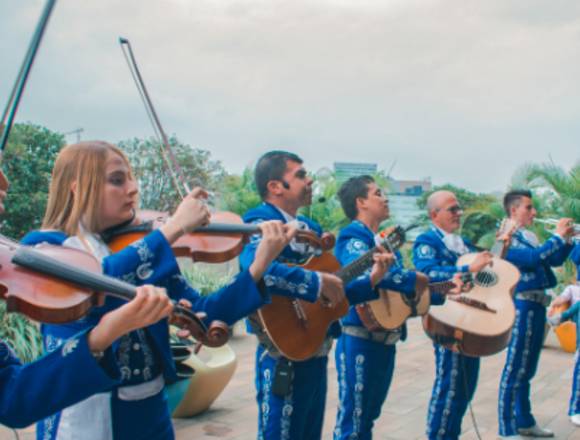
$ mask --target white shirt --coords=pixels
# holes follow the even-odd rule
[[[441,232],[442,236],[442,240],[446,247],[450,250],[460,255],[468,254],[470,251],[466,245],[461,237],[457,234],[447,232],[437,227],[437,229]]]
[[[572,306],[573,305],[578,302],[580,302],[580,285],[576,284],[577,285],[571,285],[567,286],[560,296],[562,298],[570,302]]]
[[[296,225],[298,230],[310,230],[310,229],[307,223],[298,220],[293,216],[286,212],[282,209],[276,206],[276,209],[278,209],[288,224]],[[309,245],[306,243],[300,243],[293,239],[289,245],[292,250],[303,255],[309,253]],[[323,280],[322,276],[320,272],[314,271],[317,277],[319,282],[319,286],[317,295],[320,296],[321,290],[322,290]]]

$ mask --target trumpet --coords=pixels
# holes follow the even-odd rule
[[[535,221],[544,224],[554,227],[558,224],[559,220],[550,218],[546,219],[535,219]],[[574,238],[580,236],[580,224],[572,224],[574,233],[573,234]]]

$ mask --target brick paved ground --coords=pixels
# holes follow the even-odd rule
[[[421,329],[419,320],[411,320],[410,325],[410,336],[408,341],[398,346],[397,368],[390,392],[375,430],[375,439],[407,440],[424,438],[425,417],[434,373],[432,345]],[[255,438],[257,412],[254,399],[253,378],[253,355],[255,343],[252,336],[243,336],[232,339],[231,343],[238,355],[239,364],[234,378],[209,411],[197,418],[174,420],[178,440],[200,439],[213,440],[243,440]],[[567,404],[569,397],[573,356],[558,349],[554,335],[550,334],[540,362],[540,366],[532,387],[534,413],[539,422],[555,431],[558,439],[580,439],[580,428],[575,430],[566,416]],[[479,384],[473,404],[476,419],[482,439],[496,439],[497,426],[496,413],[498,385],[505,354],[498,355],[482,359]],[[336,382],[336,373],[332,359],[329,365],[329,389],[323,439],[330,439],[336,413],[337,387]],[[469,414],[464,419],[462,440],[472,440],[477,438]],[[29,430],[20,431],[20,439],[33,439],[33,431]],[[0,428],[0,440],[14,438],[9,431]]]

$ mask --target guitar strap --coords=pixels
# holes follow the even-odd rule
[[[402,293],[401,292],[401,296],[406,305],[411,309],[411,314],[409,316],[414,317],[418,315],[417,309],[417,305],[419,302],[419,294],[418,290],[415,290],[414,294],[412,296]]]

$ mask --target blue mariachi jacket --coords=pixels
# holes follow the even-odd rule
[[[264,276],[264,282],[268,293],[297,298],[312,302],[317,300],[320,287],[318,277],[314,272],[298,267],[286,264],[299,264],[305,259],[304,255],[287,246],[270,266]],[[355,304],[377,298],[377,294],[371,290],[369,279],[355,279],[344,288],[350,304]],[[245,214],[243,218],[246,223],[258,224],[264,221],[277,220],[286,223],[284,216],[275,206],[268,203],[262,203],[261,205]],[[242,269],[247,269],[254,260],[257,247],[261,239],[260,235],[255,235],[245,247],[240,256],[240,264]],[[320,236],[322,232],[321,226],[306,217],[298,215],[297,220],[306,223],[311,230]]]
[[[187,283],[181,274],[170,245],[160,231],[153,231],[144,238],[132,244],[121,251],[106,257],[102,260],[103,272],[107,275],[122,279],[135,285],[149,284],[166,288],[169,296],[174,300],[187,299],[192,303],[192,310],[207,313],[206,324],[216,319],[231,324],[251,313],[268,301],[268,297],[260,292],[248,271],[241,272],[232,282],[211,295],[202,296]],[[167,319],[147,327],[146,331],[138,330],[130,333],[130,340],[123,338],[113,344],[113,350],[122,352],[119,360],[130,358],[121,369],[123,385],[145,382],[162,372],[168,382],[176,381],[177,377],[169,343],[169,331]],[[81,331],[96,325],[104,313],[120,306],[124,302],[118,298],[107,297],[104,306],[92,309],[86,317],[72,323],[61,325],[42,325],[45,346],[48,351],[56,349],[64,340]],[[22,242],[29,245],[44,242],[55,244],[62,244],[68,236],[60,232],[42,232],[36,231],[26,235]],[[147,375],[142,371],[148,367]]]
[[[271,295],[273,294],[297,298],[312,302],[317,300],[320,287],[318,277],[314,272],[298,267],[292,267],[287,264],[298,264],[304,261],[305,256],[287,246],[281,253],[277,260],[271,264],[264,277],[267,292]],[[378,298],[378,293],[371,288],[370,278],[361,277],[350,282],[345,288],[345,293],[350,304],[355,304]],[[286,219],[276,207],[268,203],[262,203],[261,205],[245,214],[243,218],[246,223],[256,224],[269,220],[278,220],[286,224]],[[254,259],[257,246],[260,240],[260,236],[253,236],[240,255],[240,264],[242,269],[249,267]],[[319,235],[322,235],[322,228],[315,222],[303,216],[297,216],[297,220],[306,223],[310,229]],[[330,334],[337,337],[340,333],[340,326],[335,322],[330,329]]]
[[[577,242],[572,251],[570,255],[570,258],[575,265],[576,265],[577,273],[577,281],[580,281],[580,242]]]
[[[441,232],[432,226],[429,230],[419,235],[416,239],[413,248],[413,262],[416,268],[427,275],[431,281],[437,282],[451,279],[457,273],[464,273],[469,271],[469,265],[455,266],[460,255],[453,251],[448,249],[442,240]],[[475,248],[467,239],[463,238],[464,243],[469,250],[473,252],[478,252]],[[439,304],[443,303],[442,299]]]
[[[355,260],[375,246],[375,241],[374,234],[368,227],[358,220],[355,220],[340,231],[335,248],[335,255],[343,267]],[[413,294],[415,290],[416,272],[403,269],[403,260],[401,255],[397,250],[396,255],[397,261],[389,270],[383,279],[378,283],[377,288],[393,290],[408,294]],[[364,326],[357,312],[355,307],[351,306],[347,315],[341,320],[344,325]],[[368,280],[370,289],[370,268],[363,277]],[[406,325],[402,325],[403,340],[406,333]]]
[[[22,365],[7,345],[0,339],[0,423],[14,428],[25,427],[62,409],[87,398],[92,395],[110,389],[119,382],[120,374],[110,347],[103,358],[98,364],[88,346],[86,331],[67,340],[60,350],[55,351],[29,364]]]
[[[562,265],[570,253],[573,246],[566,243],[561,237],[554,235],[548,239],[545,243],[537,247],[526,239],[520,230],[513,234],[511,245],[505,258],[520,270],[521,277],[516,287],[516,292],[520,292],[539,289],[542,290],[556,286],[557,281],[551,267]]]

